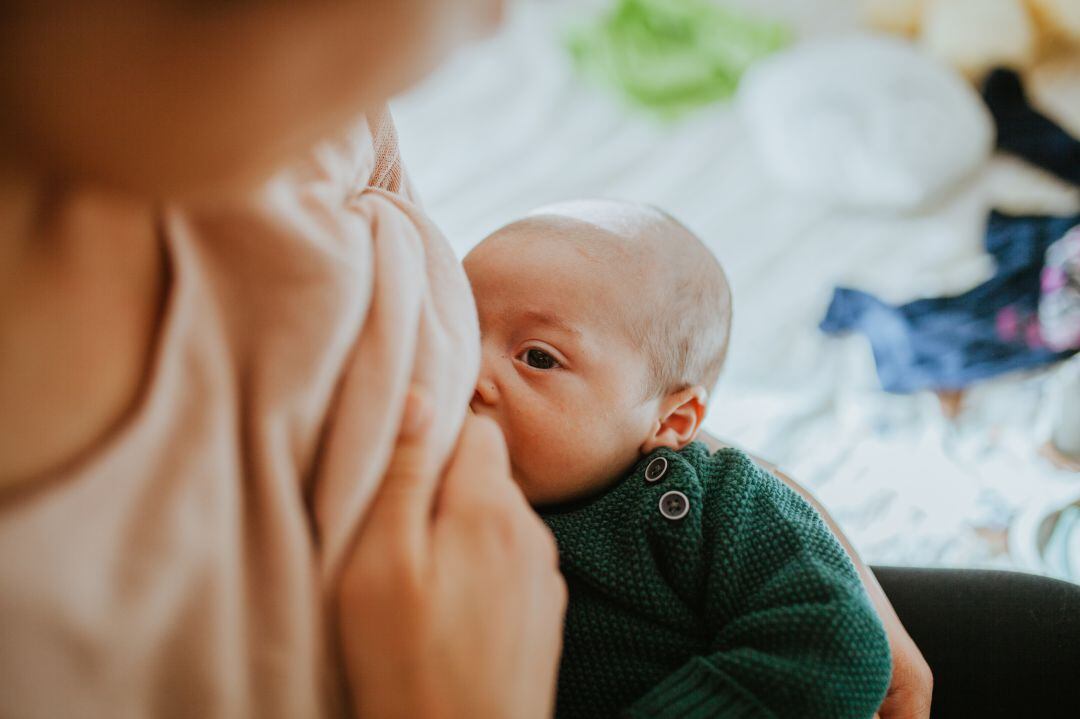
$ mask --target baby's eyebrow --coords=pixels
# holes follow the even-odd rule
[[[550,327],[576,337],[581,337],[581,331],[567,323],[555,315],[545,311],[531,310],[526,310],[523,314],[524,318],[532,322]]]

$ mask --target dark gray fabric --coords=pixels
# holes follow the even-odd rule
[[[931,666],[934,676],[933,719],[1006,717],[1010,719],[1080,717],[1080,585],[1018,572],[881,567],[871,568],[902,621]]]

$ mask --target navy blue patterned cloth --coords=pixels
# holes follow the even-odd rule
[[[1047,348],[1039,335],[1038,311],[1041,275],[1046,249],[1080,221],[1080,214],[1069,217],[1013,216],[992,212],[986,236],[986,249],[996,260],[996,272],[990,280],[959,296],[923,299],[898,306],[889,305],[867,293],[847,288],[838,288],[820,328],[829,335],[861,330],[871,343],[880,381],[886,391],[902,393],[926,389],[959,389],[979,380],[1015,370],[1034,368],[1066,358],[1077,350],[1056,352]]]

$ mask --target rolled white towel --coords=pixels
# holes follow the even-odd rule
[[[984,163],[992,151],[994,134],[991,116],[974,90],[958,74],[899,39],[858,35],[805,44],[757,63],[744,77],[737,98],[738,110],[767,168],[786,187],[833,204],[896,210],[913,210],[940,196]]]

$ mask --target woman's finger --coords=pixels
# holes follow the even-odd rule
[[[362,530],[365,535],[397,536],[406,546],[406,551],[417,551],[410,556],[418,556],[429,536],[432,509],[438,489],[440,469],[432,456],[426,441],[431,428],[433,412],[428,398],[422,391],[414,387],[409,391],[396,445],[380,486],[373,499]]]
[[[509,501],[523,501],[520,490],[511,478],[509,458],[504,438],[497,424],[489,418],[471,414],[466,417],[453,460],[445,476],[438,500],[438,513],[453,512],[468,515],[477,510],[494,505],[501,505]],[[462,472],[461,467],[469,468]],[[483,469],[476,472],[478,466]]]

